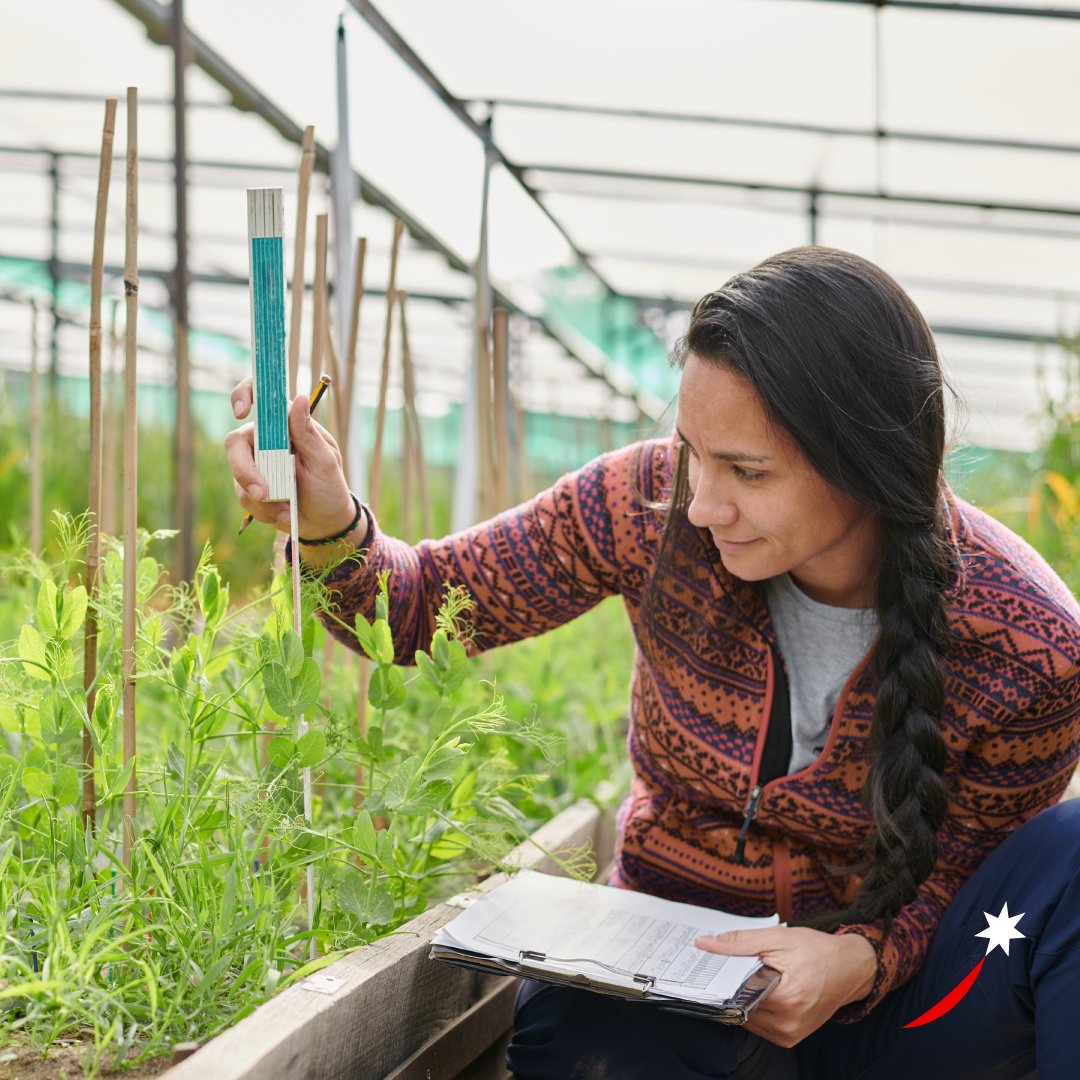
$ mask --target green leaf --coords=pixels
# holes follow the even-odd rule
[[[382,727],[377,724],[372,724],[367,731],[367,740],[373,760],[378,760],[382,757],[384,748]]]
[[[185,778],[186,768],[186,762],[183,754],[175,742],[170,742],[166,754],[166,763],[169,774],[179,782],[183,783]]]
[[[312,730],[307,732],[297,741],[296,748],[298,763],[301,767],[311,767],[322,761],[326,752],[326,738],[322,731]]]
[[[2,782],[12,775],[17,774],[20,768],[20,764],[17,759],[10,755],[5,753],[0,753],[0,782]]]
[[[20,723],[18,711],[9,701],[0,701],[0,728],[17,734],[20,730]]]
[[[457,786],[454,792],[451,802],[452,808],[456,809],[469,804],[475,791],[479,770],[473,770],[467,774]]]
[[[20,632],[18,651],[20,658],[25,662],[27,674],[32,678],[44,681],[51,681],[50,669],[43,639],[38,630],[29,624],[24,624]]]
[[[199,594],[200,607],[207,625],[211,626],[216,620],[218,614],[219,600],[221,589],[220,577],[216,571],[211,571],[204,574],[200,583]]]
[[[278,768],[285,768],[291,761],[296,750],[296,743],[288,736],[279,734],[273,737],[268,744],[267,752],[269,761]]]
[[[448,745],[441,748],[433,754],[424,773],[425,777],[430,780],[449,778],[456,772],[459,765],[465,756],[465,751],[454,745]]]
[[[285,718],[305,713],[317,704],[321,688],[321,674],[315,660],[306,657],[296,678],[290,678],[284,665],[274,662],[267,664],[262,673],[266,697],[274,711]]]
[[[63,766],[58,768],[52,781],[53,794],[58,803],[66,804],[75,803],[79,799],[80,789],[78,776],[74,766]]]
[[[466,833],[456,829],[449,829],[438,840],[429,847],[428,854],[433,858],[440,860],[445,860],[464,856],[472,847],[472,842]]]
[[[449,780],[442,779],[426,783],[417,793],[398,808],[400,813],[417,816],[429,813],[444,803],[452,793],[454,784]]]
[[[372,707],[378,710],[389,710],[400,706],[406,701],[407,693],[403,676],[399,668],[379,666],[372,673],[368,693],[368,700]]]
[[[28,795],[38,798],[47,798],[51,797],[53,789],[51,777],[41,769],[33,767],[27,767],[23,769],[22,784]]]
[[[46,579],[42,582],[38,593],[36,606],[38,627],[43,635],[49,637],[56,635],[58,631],[57,608],[57,588],[51,579]]]
[[[138,563],[136,570],[136,593],[140,600],[148,598],[155,590],[162,571],[161,565],[151,556],[145,556]]]
[[[377,661],[377,651],[372,626],[363,614],[357,613],[354,622],[357,639],[363,650],[371,660]]]
[[[61,691],[54,691],[44,695],[39,704],[39,713],[41,736],[42,740],[47,743],[58,744],[80,738],[83,726],[82,720],[75,705]]]
[[[372,628],[376,654],[375,659],[382,665],[391,665],[394,661],[394,648],[391,630],[387,622],[381,619],[376,621]]]
[[[69,640],[79,629],[82,625],[87,611],[87,593],[85,587],[78,585],[65,594],[63,604],[63,611],[59,627],[60,636]]]
[[[376,832],[373,821],[369,812],[362,808],[357,815],[354,827],[355,846],[368,855],[374,855],[377,848]]]
[[[295,679],[300,673],[305,658],[303,645],[300,638],[292,629],[286,631],[283,635],[279,644],[283,664],[290,679]]]
[[[106,798],[113,798],[121,794],[125,789],[136,763],[137,758],[133,757],[111,776],[107,777],[106,790]]]
[[[440,695],[444,694],[446,689],[442,675],[431,658],[427,653],[418,650],[415,654],[415,662],[423,680],[431,686]]]
[[[92,727],[98,734],[102,739],[108,731],[115,715],[116,701],[113,691],[109,686],[105,685],[98,689],[96,696],[92,720]]]
[[[417,778],[422,765],[421,757],[413,756],[406,759],[399,767],[384,789],[382,798],[385,805],[391,809],[399,809],[415,795],[417,786]]]
[[[447,671],[450,666],[450,642],[445,630],[437,629],[432,637],[431,650],[432,657],[440,671]]]
[[[342,908],[362,921],[371,924],[381,924],[389,921],[393,918],[395,907],[393,894],[385,884],[370,882],[361,871],[354,871],[347,876],[338,888],[338,901]]]
[[[71,648],[64,642],[55,639],[46,643],[46,655],[53,671],[58,680],[65,681],[73,676],[75,668],[74,654]]]

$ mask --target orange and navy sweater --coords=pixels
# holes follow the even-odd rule
[[[343,619],[373,612],[377,572],[390,569],[390,614],[400,664],[428,645],[445,585],[464,585],[474,598],[475,648],[486,649],[542,633],[575,618],[609,595],[621,595],[639,643],[634,659],[628,744],[635,779],[621,811],[612,884],[745,915],[779,914],[784,921],[845,906],[859,885],[858,877],[841,869],[863,860],[872,822],[860,796],[870,763],[868,744],[876,684],[869,655],[853,672],[840,698],[823,752],[808,768],[758,784],[772,699],[779,682],[773,629],[759,589],[727,573],[706,530],[699,533],[700,547],[664,576],[647,649],[642,648],[641,601],[655,571],[664,515],[644,506],[664,498],[672,476],[671,443],[653,440],[604,455],[520,507],[446,539],[411,546],[370,529],[365,563],[328,578]],[[934,870],[896,919],[885,943],[875,925],[841,928],[868,937],[878,950],[878,976],[870,996],[837,1015],[856,1020],[917,971],[941,915],[966,879],[1007,833],[1061,797],[1080,754],[1080,606],[1035,550],[984,513],[950,497],[955,576],[948,600],[952,642],[943,660],[947,674],[943,727],[950,801]]]

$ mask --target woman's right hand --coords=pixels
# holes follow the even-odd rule
[[[333,437],[310,414],[308,397],[298,394],[289,407],[289,431],[296,459],[298,534],[312,540],[337,534],[349,526],[355,516],[355,505],[345,478],[341,453]],[[287,532],[291,526],[288,502],[266,502],[267,484],[254,465],[254,424],[248,423],[226,435],[225,446],[239,504],[257,520]],[[249,376],[235,387],[230,395],[236,419],[246,419],[253,405],[252,380]],[[367,533],[364,520],[348,539],[351,545],[362,542]],[[320,547],[305,549],[305,560],[311,562],[316,553],[331,553]]]

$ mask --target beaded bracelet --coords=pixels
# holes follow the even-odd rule
[[[318,539],[306,539],[302,537],[297,537],[299,543],[306,546],[320,546],[332,544],[345,538],[357,529],[361,520],[366,514],[366,509],[355,494],[350,491],[350,496],[353,500],[356,510],[355,516],[349,525],[339,532],[330,536]]]

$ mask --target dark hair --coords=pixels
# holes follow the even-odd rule
[[[880,268],[853,254],[821,247],[802,247],[773,256],[699,300],[693,311],[687,333],[673,359],[680,368],[690,354],[743,376],[755,390],[770,421],[784,430],[823,480],[877,514],[882,540],[874,600],[880,628],[873,656],[878,688],[869,744],[874,755],[864,792],[875,825],[868,859],[857,868],[863,883],[848,909],[813,921],[826,930],[847,922],[883,921],[887,932],[899,908],[912,901],[936,860],[938,830],[946,815],[945,746],[939,725],[945,697],[942,655],[949,638],[946,599],[950,567],[942,467],[945,448],[944,380],[933,337],[922,315],[901,287]],[[684,512],[689,500],[685,452],[679,452],[651,598],[646,596],[646,627],[664,567],[685,556],[694,531]]]

